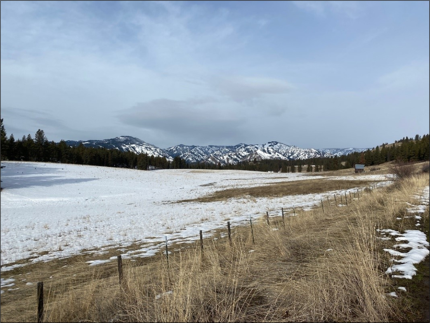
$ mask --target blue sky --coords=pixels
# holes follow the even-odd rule
[[[68,140],[106,139],[122,135],[134,136],[162,148],[180,144],[209,145],[232,145],[240,143],[264,143],[273,140],[306,148],[368,148],[408,136],[429,134],[429,2],[289,2],[54,2],[35,2],[1,1],[1,113],[8,136],[12,133],[17,140],[42,128],[50,141]]]

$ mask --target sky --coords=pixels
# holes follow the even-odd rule
[[[239,143],[258,144],[275,141],[304,148],[370,148],[400,139],[429,133],[429,1],[361,2],[267,1],[163,2],[107,1],[88,2],[72,1],[63,2],[1,1],[1,114],[8,137],[12,133],[17,140],[42,128],[49,141],[103,139],[126,135],[136,137],[162,148],[178,145],[234,145]]]

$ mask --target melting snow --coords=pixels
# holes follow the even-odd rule
[[[402,278],[411,279],[416,273],[416,269],[414,265],[421,262],[429,253],[428,247],[430,242],[426,241],[426,236],[424,232],[417,230],[407,230],[402,234],[397,231],[390,229],[378,230],[382,235],[387,233],[392,236],[396,236],[395,240],[402,243],[393,245],[393,248],[402,249],[411,249],[407,252],[403,252],[391,249],[383,249],[394,257],[398,257],[401,259],[393,259],[394,264],[387,269],[386,274],[392,274],[392,278]],[[428,205],[428,198],[426,199],[429,190],[427,186],[424,190],[420,200],[421,204]],[[421,213],[422,208],[418,207],[414,207],[407,210],[414,210]],[[415,218],[421,219],[420,215]],[[416,226],[420,225],[418,222]]]
[[[177,203],[185,199],[194,199],[228,188],[252,187],[280,182],[317,179],[325,176],[304,176],[300,173],[268,174],[264,172],[257,172],[230,170],[215,171],[211,170],[162,170],[149,172],[129,169],[65,164],[21,162],[4,162],[8,166],[2,170],[1,217],[1,272],[7,271],[22,265],[14,263],[20,260],[31,258],[31,262],[47,261],[84,253],[101,254],[108,248],[125,248],[134,243],[142,244],[142,249],[127,252],[127,257],[149,257],[162,250],[164,238],[167,233],[169,242],[192,242],[199,239],[199,231],[202,230],[205,237],[211,236],[211,230],[226,226],[228,220],[233,227],[249,222],[250,217],[256,219],[262,217],[268,209],[270,216],[280,216],[282,206],[286,216],[293,216],[293,208],[309,210],[327,197],[333,200],[333,194],[345,194],[345,191],[334,191],[321,194],[312,194],[271,198],[259,198],[245,197],[207,203]],[[384,176],[364,175],[360,179],[383,180]],[[90,265],[96,265],[109,260],[103,259],[89,262]],[[358,188],[351,188],[348,192],[354,193]],[[377,185],[388,185],[388,180]]]

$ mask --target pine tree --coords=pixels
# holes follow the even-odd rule
[[[6,136],[6,131],[3,122],[3,118],[0,119],[1,137],[1,147],[0,145],[1,153],[1,160],[3,160],[7,159],[8,145],[7,137]]]
[[[35,157],[37,161],[42,161],[44,160],[45,150],[45,145],[47,141],[47,139],[45,135],[43,130],[39,129],[38,129],[35,135],[34,143],[35,151]]]
[[[8,145],[7,158],[10,160],[15,160],[16,158],[16,144],[15,139],[13,135],[14,134],[11,134],[8,141]]]

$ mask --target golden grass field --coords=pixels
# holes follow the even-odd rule
[[[286,215],[284,223],[281,217],[272,218],[269,226],[263,216],[260,221],[253,223],[254,244],[250,225],[233,228],[231,245],[223,228],[215,236],[205,239],[202,251],[199,243],[169,246],[169,264],[163,253],[137,261],[123,260],[124,278],[121,287],[118,280],[117,263],[111,263],[90,267],[86,262],[95,256],[85,255],[44,263],[38,263],[14,269],[12,275],[26,277],[27,281],[44,281],[45,307],[44,321],[49,322],[178,322],[249,321],[324,322],[347,321],[351,322],[414,321],[428,320],[428,284],[429,257],[417,267],[419,271],[413,279],[399,282],[384,273],[390,264],[390,255],[382,250],[392,246],[395,242],[378,239],[376,228],[388,228],[401,231],[416,228],[413,220],[405,218],[407,203],[417,203],[413,196],[429,184],[428,173],[421,173],[417,163],[415,175],[384,188],[366,190],[358,196],[348,196],[348,204],[340,207],[332,200],[324,201],[324,210],[320,207],[307,211],[296,210],[296,216]],[[365,180],[345,181],[320,179],[315,180],[279,183],[261,187],[230,189],[201,198],[197,201],[206,202],[249,195],[256,197],[314,193],[359,186],[367,187],[373,184]],[[37,321],[36,285],[30,286],[17,282],[19,290],[1,295],[1,322],[22,322]],[[398,298],[386,297],[387,293],[395,290],[397,286],[405,286],[408,292],[400,294]],[[429,241],[429,211],[428,207],[421,219]],[[325,172],[320,175],[352,175],[353,169],[334,172]],[[381,165],[373,173],[386,174],[390,169],[389,165]],[[118,250],[113,248],[108,256],[117,256]]]

